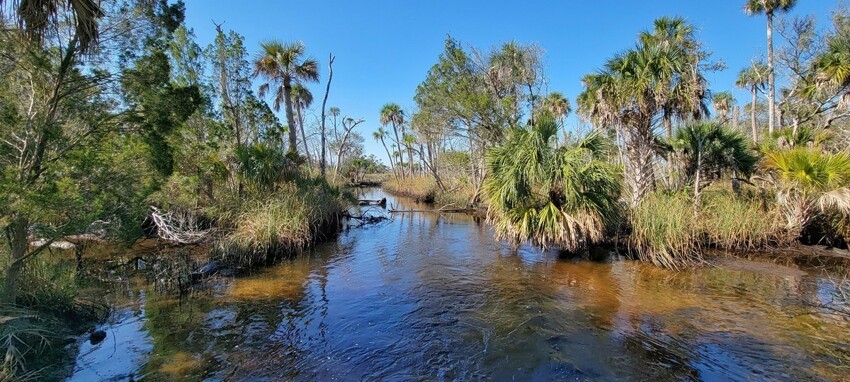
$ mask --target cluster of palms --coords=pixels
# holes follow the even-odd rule
[[[651,31],[641,33],[635,47],[610,59],[600,71],[583,77],[585,91],[578,96],[578,112],[598,128],[584,139],[559,144],[553,135],[554,118],[569,113],[569,103],[557,92],[546,98],[536,122],[533,118],[527,127],[511,129],[506,143],[489,152],[488,167],[490,174],[485,190],[497,235],[516,244],[528,241],[544,246],[553,244],[567,250],[582,249],[605,238],[612,216],[622,216],[653,193],[686,192],[693,201],[695,217],[699,218],[702,190],[716,180],[729,179],[734,192],[740,192],[741,183],[750,184],[758,194],[775,196],[767,208],[776,208],[786,223],[779,226],[786,237],[797,238],[808,225],[822,217],[846,227],[850,211],[850,155],[845,148],[824,145],[826,135],[811,128],[782,129],[774,126],[776,119],[770,112],[767,135],[758,130],[755,106],[759,93],[768,97],[770,111],[774,110],[772,47],[767,65],[758,63],[741,72],[736,85],[750,91],[754,100],[751,108],[752,138],[738,130],[736,113],[729,117],[735,99],[729,91],[711,95],[701,72],[712,67],[694,35],[694,29],[681,18],[659,18]],[[850,79],[850,54],[836,37],[812,70],[832,87],[846,88]],[[770,39],[773,14],[790,9],[794,2],[754,0],[747,3],[748,12],[767,14]],[[611,139],[620,153],[615,160],[595,148],[600,139]],[[623,194],[619,189],[620,175],[611,163],[622,167]],[[707,103],[711,102],[717,115],[709,121]],[[768,137],[760,147],[758,137]]]
[[[416,151],[416,139],[413,135],[406,133],[406,125],[405,114],[402,108],[396,103],[388,103],[381,108],[379,119],[382,126],[372,134],[375,140],[381,142],[387,154],[391,169],[396,179],[413,176],[415,170],[413,157]],[[406,166],[403,157],[405,150],[407,154],[408,158]],[[390,125],[392,130],[388,132],[385,128]],[[388,147],[387,141],[391,142]]]

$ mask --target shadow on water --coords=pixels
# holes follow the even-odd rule
[[[675,273],[634,262],[613,260],[598,262],[559,259],[556,252],[523,247],[515,250],[493,240],[488,227],[470,216],[453,214],[413,213],[396,215],[388,222],[346,230],[333,242],[321,244],[301,256],[236,279],[225,279],[206,291],[184,299],[161,295],[142,282],[103,292],[123,296],[107,328],[112,335],[99,345],[83,345],[71,380],[121,379],[131,375],[153,380],[677,380],[831,380],[846,375],[850,353],[850,325],[846,317],[822,309],[832,286],[822,274],[739,260],[726,260],[718,266]],[[391,204],[414,209],[411,201],[387,196]],[[379,190],[370,190],[363,198],[376,199],[386,196]]]

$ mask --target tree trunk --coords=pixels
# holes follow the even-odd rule
[[[392,125],[397,146],[398,154],[398,170],[401,174],[401,177],[404,178],[404,171],[403,162],[401,152],[402,142],[399,140],[398,131],[395,121],[392,121]]]
[[[702,159],[702,142],[701,140],[697,142],[697,162],[694,185],[694,215],[696,218],[699,214],[701,202],[701,192],[700,188]]]
[[[307,139],[305,132],[303,120],[303,114],[302,116],[303,111],[300,102],[296,106],[296,110],[298,117],[298,122],[302,138],[303,144],[305,151],[305,155],[309,166],[312,167],[312,159],[309,150]]]
[[[635,206],[654,190],[655,185],[654,174],[654,162],[653,137],[651,131],[646,129],[648,131],[635,131],[627,132],[631,137],[629,144],[627,146],[627,170],[626,179],[631,192],[631,201],[633,206]]]
[[[752,90],[751,116],[752,138],[754,144],[758,144],[758,136],[756,116],[756,110],[757,94],[753,88]]]
[[[335,57],[331,54],[329,54],[329,62],[328,66],[329,70],[329,74],[322,105],[320,134],[321,136],[321,146],[320,171],[323,178],[326,176],[326,148],[327,144],[326,131],[326,106],[333,74],[332,65]]]
[[[296,123],[294,117],[291,95],[291,81],[289,78],[285,78],[283,82],[284,90],[284,98],[285,110],[289,132],[289,150],[297,153],[297,140]]]
[[[27,218],[17,217],[12,222],[6,229],[10,248],[10,263],[6,273],[3,300],[7,304],[15,304],[18,290],[18,282],[23,266],[23,260],[26,254],[29,244],[27,238],[27,232],[29,224]]]
[[[773,16],[772,12],[767,12],[767,43],[768,65],[769,97],[768,104],[768,114],[769,118],[768,125],[768,130],[771,135],[774,133],[775,119],[775,76],[774,63],[773,40],[772,36]]]
[[[739,114],[740,110],[738,106],[736,105],[737,106],[733,106],[732,113],[732,127],[734,131],[738,131],[739,129],[739,120],[740,116]]]
[[[380,137],[380,138],[382,145],[387,153],[391,169],[397,181],[398,181],[398,174],[397,174],[394,162],[392,155],[389,150],[387,145],[385,143],[383,136]]]

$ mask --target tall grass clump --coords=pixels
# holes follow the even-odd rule
[[[712,245],[725,249],[736,250],[750,250],[764,248],[781,240],[782,236],[781,217],[774,205],[753,195],[746,194],[738,196],[726,191],[708,192],[703,198],[703,209],[700,218],[700,225],[706,236],[705,240]]]
[[[19,284],[20,289],[14,305],[0,305],[0,354],[3,358],[0,365],[0,382],[50,379],[51,375],[60,371],[58,359],[67,356],[62,344],[66,339],[83,331],[86,326],[101,318],[105,311],[102,307],[80,301],[78,297],[79,288],[76,268],[72,261],[65,260],[57,252],[32,258],[27,262]],[[6,274],[9,257],[9,253],[0,249],[0,274]],[[2,243],[3,248],[8,248],[7,244]],[[5,284],[0,279],[0,286]]]
[[[235,214],[232,223],[232,230],[218,242],[213,257],[239,267],[249,267],[272,260],[279,256],[289,254],[302,248],[315,241],[334,234],[338,230],[340,214],[342,210],[342,196],[338,190],[327,185],[324,181],[303,180],[298,182],[286,182],[281,184],[275,192],[254,198],[244,203]]]
[[[649,262],[655,265],[672,269],[678,269],[702,261],[700,234],[698,220],[694,214],[692,200],[686,193],[657,193],[651,194],[632,209],[629,218],[632,231],[629,237],[629,248],[643,261]]]

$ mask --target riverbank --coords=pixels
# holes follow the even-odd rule
[[[108,333],[109,348],[87,345],[81,350],[71,382],[131,374],[155,380],[231,379],[344,380],[515,378],[630,380],[748,378],[754,376],[774,380],[837,380],[850,360],[838,357],[847,341],[848,325],[828,309],[846,309],[848,305],[833,299],[840,276],[830,271],[713,256],[711,265],[674,272],[614,255],[600,261],[561,258],[556,250],[543,251],[524,245],[516,249],[495,240],[486,223],[464,214],[411,213],[361,229],[345,230],[337,238],[306,249],[304,255],[282,260],[239,277],[211,278],[200,291],[181,297],[159,292],[135,272],[153,272],[151,268],[116,273],[128,282],[97,287],[118,309],[101,328]],[[383,198],[402,209],[417,209],[416,202],[373,189],[359,197],[374,200]],[[125,350],[109,359],[112,345]]]

